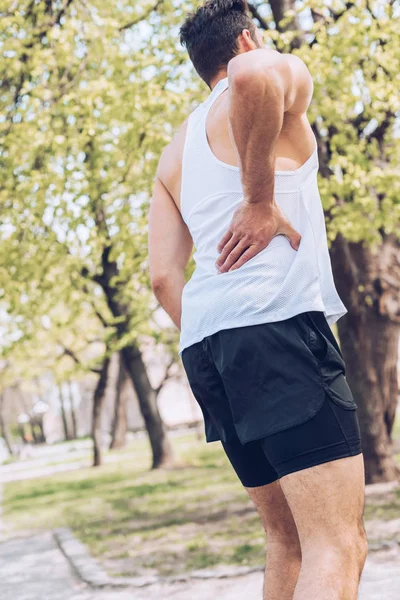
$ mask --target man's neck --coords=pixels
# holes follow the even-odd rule
[[[225,70],[226,71],[222,71],[210,82],[210,86],[211,90],[212,91],[217,84],[218,84],[220,80],[225,79],[227,76],[227,71]]]

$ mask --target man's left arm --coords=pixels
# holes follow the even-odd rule
[[[178,328],[181,329],[181,300],[183,288],[185,284],[184,272],[190,258],[193,246],[192,238],[172,197],[160,178],[156,175],[149,213],[149,232],[148,236],[151,285],[154,293],[161,305]]]

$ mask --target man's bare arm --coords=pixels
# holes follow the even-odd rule
[[[244,201],[235,214],[230,228],[222,238],[217,248],[221,253],[216,265],[221,272],[238,268],[268,245],[272,238],[280,234],[286,235],[294,249],[299,248],[300,236],[284,217],[274,202],[275,156],[275,146],[281,130],[285,112],[300,115],[306,113],[312,94],[312,80],[304,63],[296,57],[289,55],[282,55],[272,50],[258,49],[238,55],[228,63],[229,95],[229,125],[232,142],[238,157],[244,194]]]
[[[275,165],[275,145],[282,127],[285,112],[305,112],[311,99],[312,89],[312,81],[307,69],[301,60],[291,55],[282,55],[275,51],[266,49],[259,49],[241,54],[230,61],[228,68],[229,90],[229,124],[232,135],[232,141],[238,155],[245,197],[248,202],[259,202],[272,203]]]
[[[164,309],[178,328],[181,329],[181,299],[183,288],[185,284],[184,272],[191,255],[193,244],[190,234],[173,199],[159,177],[156,176],[149,212],[149,256],[151,284],[155,295]]]

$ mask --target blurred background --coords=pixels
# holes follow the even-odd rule
[[[2,486],[2,540],[67,527],[86,545],[109,574],[135,576],[176,575],[215,566],[254,566],[263,564],[265,540],[257,515],[233,473],[218,443],[206,445],[200,411],[191,393],[178,354],[178,332],[151,293],[147,255],[147,214],[156,167],[162,150],[194,107],[208,95],[209,89],[198,79],[178,41],[178,31],[187,13],[200,3],[183,0],[43,0],[0,1],[0,482]],[[319,146],[320,189],[337,288],[349,312],[335,328],[347,365],[347,376],[358,406],[368,486],[366,516],[372,549],[400,542],[400,419],[395,420],[399,394],[400,252],[399,2],[395,0],[253,1],[248,4],[253,18],[264,33],[266,46],[298,54],[307,64],[315,81],[314,98],[309,114]]]

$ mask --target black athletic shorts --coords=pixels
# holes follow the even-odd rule
[[[324,462],[361,453],[360,434],[356,412],[357,407],[345,377],[345,365],[340,349],[323,313],[314,311],[299,314],[283,321],[221,330],[182,350],[182,361],[193,393],[203,413],[207,443],[220,440],[242,483],[249,487],[264,485],[286,474]]]

